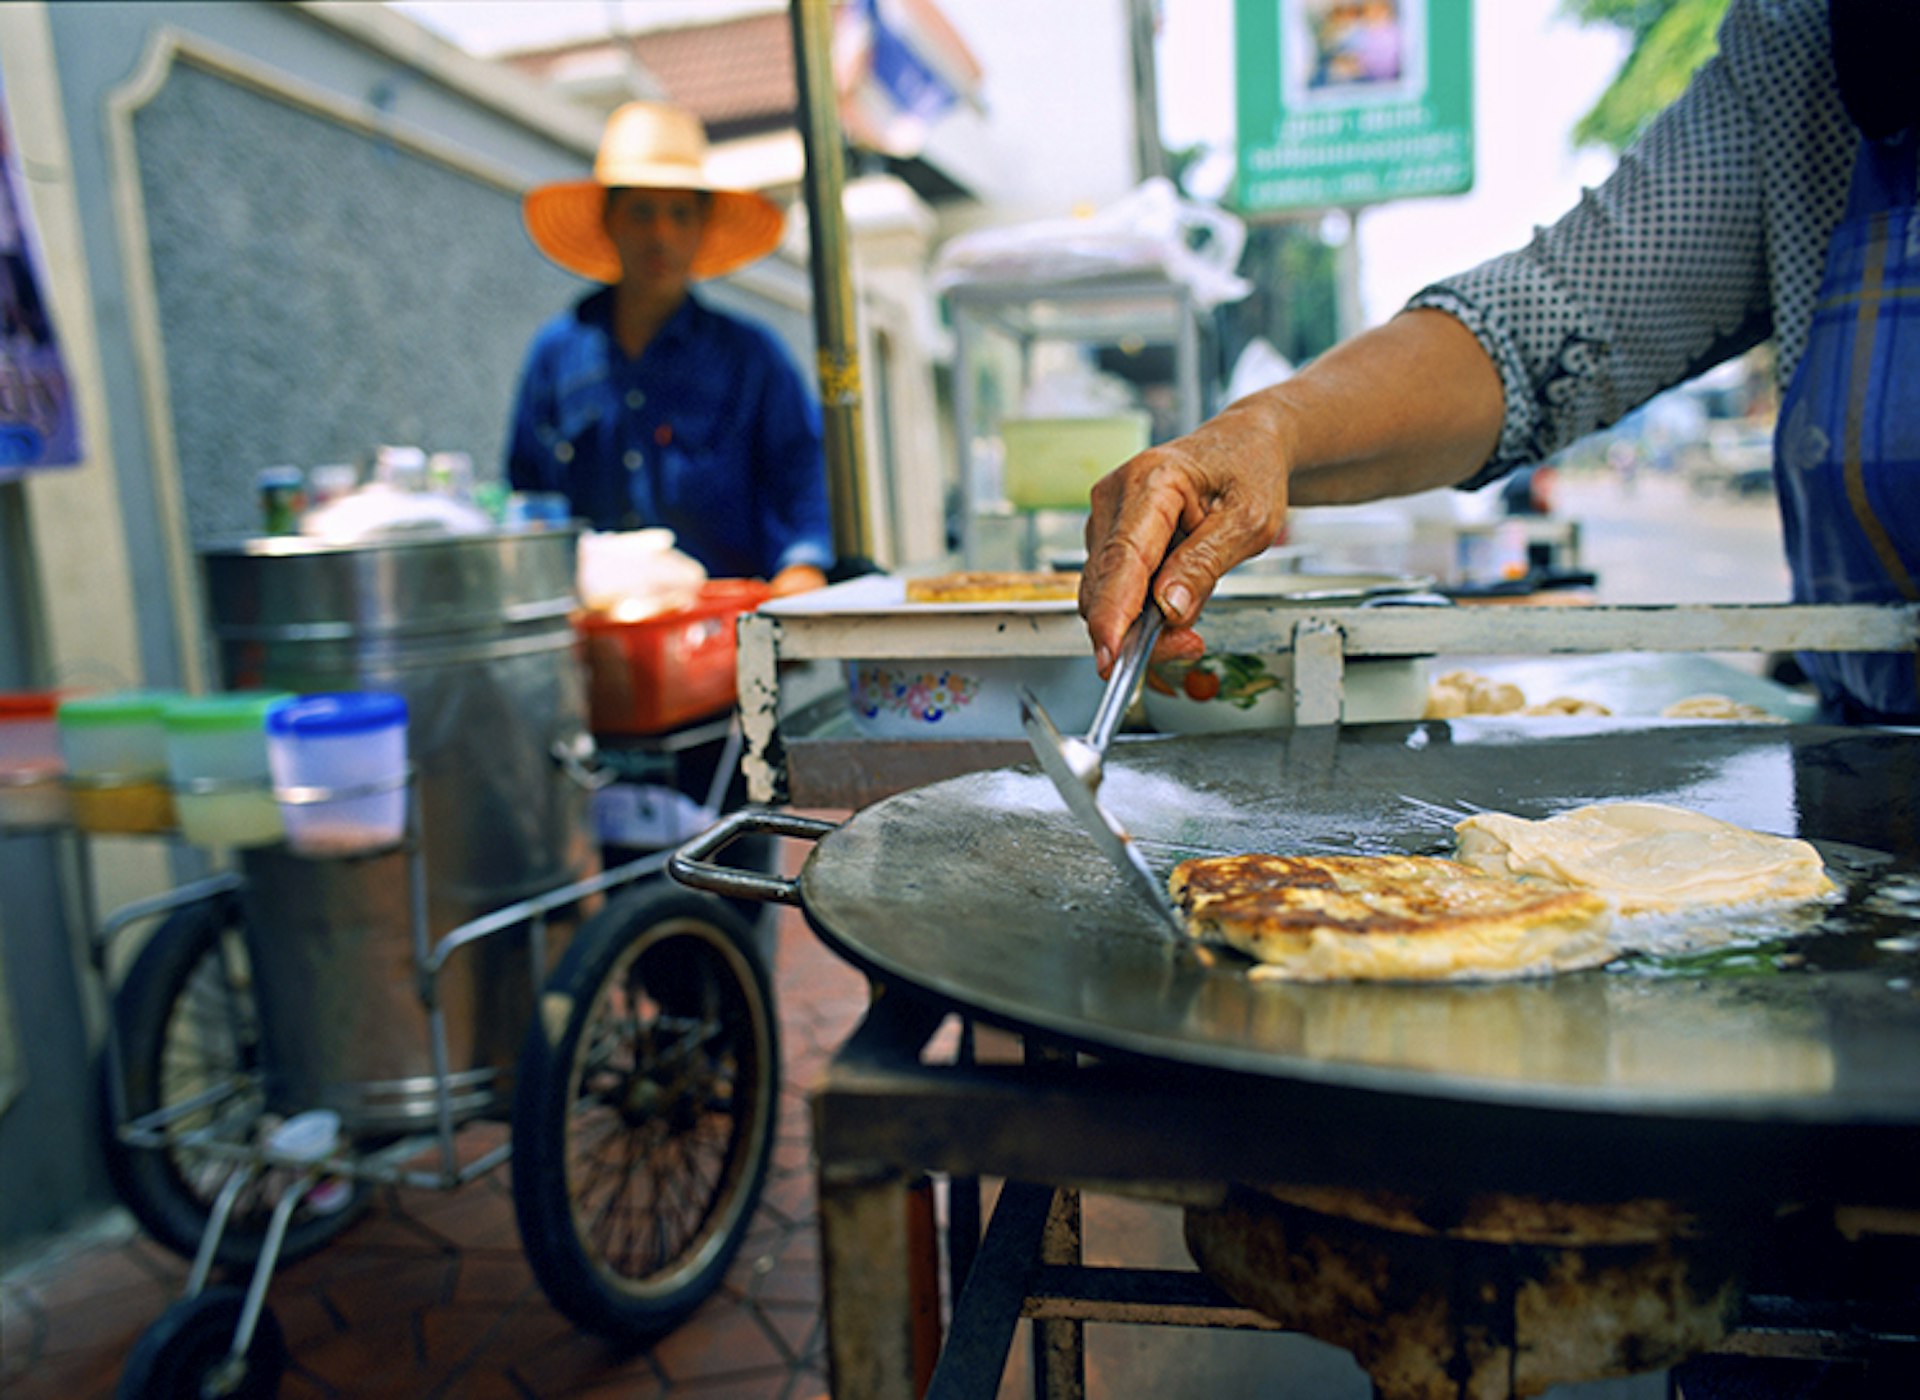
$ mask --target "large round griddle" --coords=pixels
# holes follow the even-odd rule
[[[1134,835],[1157,874],[1187,855],[1246,852],[1450,854],[1453,821],[1477,808],[1542,818],[1595,800],[1660,800],[1819,845],[1846,896],[1831,906],[1724,914],[1725,952],[1524,981],[1475,984],[1295,984],[1250,980],[1242,960],[1169,941],[1069,817],[1046,778],[1029,766],[973,774],[900,794],[861,811],[819,843],[800,876],[802,902],[819,933],[852,962],[992,1020],[1104,1053],[1398,1095],[1665,1117],[1916,1126],[1920,1110],[1920,733],[1781,726],[1487,720],[1126,741],[1110,752],[1102,799]]]

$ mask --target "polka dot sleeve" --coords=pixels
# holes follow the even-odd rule
[[[1681,98],[1651,124],[1606,182],[1524,247],[1420,291],[1408,304],[1453,314],[1475,335],[1502,375],[1507,412],[1495,454],[1466,488],[1546,457],[1586,433],[1608,426],[1651,397],[1778,333],[1783,375],[1797,359],[1826,240],[1844,196],[1850,133],[1833,90],[1822,3],[1818,0],[1734,0],[1721,30],[1719,55],[1701,68]]]

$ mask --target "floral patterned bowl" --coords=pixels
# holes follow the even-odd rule
[[[1192,664],[1157,664],[1149,669],[1142,691],[1144,710],[1155,731],[1172,734],[1195,734],[1292,725],[1293,672],[1291,652],[1245,654],[1209,652]],[[1349,658],[1343,672],[1342,721],[1352,723],[1419,719],[1426,700],[1426,659],[1425,658]]]
[[[858,660],[846,662],[847,687],[854,725],[864,736],[890,738],[949,737],[967,738],[1021,738],[1018,685],[1029,685],[1063,733],[1085,733],[1105,689],[1090,655],[1085,657]]]

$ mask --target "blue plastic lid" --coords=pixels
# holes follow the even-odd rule
[[[303,736],[324,736],[363,733],[404,724],[408,718],[405,699],[397,694],[375,691],[356,691],[306,695],[277,706],[268,713],[266,724],[268,733]]]

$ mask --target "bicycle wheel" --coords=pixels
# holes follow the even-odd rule
[[[517,1220],[530,1266],[555,1307],[585,1330],[628,1341],[644,1341],[673,1329],[718,1286],[745,1235],[766,1176],[774,1134],[779,1076],[776,1018],[769,980],[744,924],[721,900],[655,883],[615,899],[582,929],[547,986],[520,1062],[512,1120],[513,1188]]]
[[[206,1130],[225,1140],[249,1141],[266,1108],[260,1082],[260,1041],[239,898],[225,893],[178,909],[156,928],[113,998],[127,1121],[223,1087],[228,1093],[171,1123],[170,1137]],[[105,1083],[102,1094],[107,1164],[118,1196],[155,1241],[189,1258],[196,1254],[216,1196],[230,1169],[229,1164],[176,1142],[164,1148],[133,1147],[120,1141],[113,1118],[113,1085]],[[251,1183],[237,1200],[216,1256],[223,1265],[250,1266],[257,1258],[280,1181],[272,1172]],[[300,1205],[290,1222],[279,1258],[295,1260],[322,1246],[356,1218],[369,1199],[364,1183],[353,1181],[344,1200],[323,1195],[327,1210]],[[103,1075],[112,1073],[111,1061],[103,1061]]]

